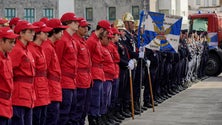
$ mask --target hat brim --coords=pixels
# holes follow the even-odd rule
[[[36,26],[31,25],[31,26],[26,27],[22,30],[27,29],[38,29],[40,27]]]
[[[4,38],[13,39],[17,38],[19,35],[13,33],[11,34],[5,35]]]
[[[67,26],[57,26],[59,27],[54,27],[56,28],[65,29],[69,27]]]
[[[54,29],[49,27],[45,27],[40,30],[43,32],[49,32],[53,30]]]
[[[82,23],[84,24],[79,24],[79,26],[84,27],[90,26],[90,24],[88,23]]]

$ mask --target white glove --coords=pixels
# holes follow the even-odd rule
[[[130,59],[128,63],[128,68],[131,70],[135,69],[134,68],[134,60],[132,59]]]
[[[143,60],[144,56],[145,48],[144,47],[140,47],[139,50],[139,58],[142,58]]]
[[[146,62],[147,67],[148,66],[149,69],[151,62],[151,61],[147,59]]]

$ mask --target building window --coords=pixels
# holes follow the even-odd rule
[[[134,18],[134,20],[138,20],[139,18],[139,6],[132,6],[132,15]]]
[[[24,14],[24,19],[32,23],[35,21],[35,12],[34,8],[25,8],[24,11],[25,11]]]
[[[114,7],[109,7],[109,20],[116,20],[116,8]]]
[[[16,16],[16,9],[14,8],[5,8],[5,15],[4,13],[5,18],[9,19],[9,20]]]
[[[54,17],[53,8],[45,8],[43,11],[43,17],[46,17],[50,19]]]
[[[86,20],[89,21],[93,21],[93,9],[91,8],[86,8]]]
[[[212,5],[215,6],[217,5],[217,0],[212,0]]]
[[[196,5],[200,5],[200,0],[196,0]]]

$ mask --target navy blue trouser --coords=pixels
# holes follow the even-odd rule
[[[94,83],[91,89],[91,97],[90,102],[89,115],[94,116],[99,116],[101,115],[100,111],[101,107],[101,101],[103,97],[103,82],[100,80],[93,80]]]
[[[9,121],[10,123],[10,121],[11,120],[5,117],[1,117],[0,115],[0,125],[10,125]]]
[[[89,89],[91,88],[77,88],[77,97],[76,110],[75,114],[72,115],[76,118],[73,119],[77,120],[75,122],[79,124],[77,125],[84,125],[86,114],[87,116],[87,111],[89,107],[89,100],[90,102],[89,97],[90,96],[89,93],[90,95]]]
[[[76,110],[76,104],[77,100],[76,102],[77,98],[76,100],[77,94],[77,90],[75,89],[62,89],[62,103],[60,105],[60,113],[58,123],[58,125],[66,125],[71,119],[74,120],[73,117],[76,118],[72,115],[76,114],[74,113]]]
[[[13,116],[11,122],[12,120],[12,125],[32,125],[32,116],[33,112],[32,108],[25,107],[19,106],[13,106]]]
[[[46,125],[57,125],[58,120],[59,118],[59,114],[60,102],[56,101],[53,101],[48,105],[47,110]]]
[[[47,106],[47,105],[43,106],[40,106],[33,108],[33,125],[45,125],[46,120]]]
[[[101,107],[101,114],[106,114],[108,110],[109,106],[110,108],[111,103],[111,99],[112,85],[112,81],[110,80],[106,80],[103,84],[103,97],[101,101],[102,102]]]
[[[117,78],[118,79],[114,79],[112,82],[112,86],[111,99],[111,108],[115,108],[117,106],[118,100],[119,85],[119,79]]]

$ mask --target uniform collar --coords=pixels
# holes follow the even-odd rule
[[[1,50],[0,52],[0,58],[7,59],[8,58],[8,54],[7,52],[5,56],[4,54]]]
[[[85,39],[77,34],[78,33],[74,33],[73,37],[79,41],[79,42],[84,43],[86,42],[84,42],[85,40]]]
[[[25,43],[22,43],[18,38],[16,41],[16,45],[17,44],[23,48],[24,49],[26,49],[28,47],[23,44]],[[27,46],[29,43],[28,41]]]

